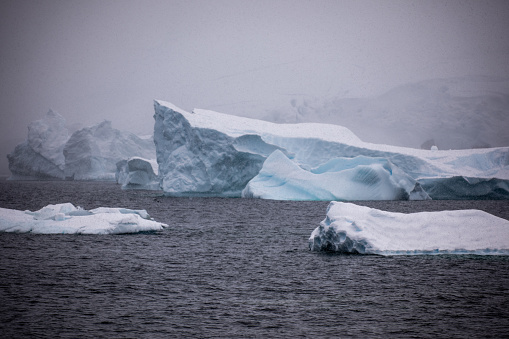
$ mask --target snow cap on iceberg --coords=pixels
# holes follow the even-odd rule
[[[466,210],[412,213],[408,214],[388,212],[349,203],[331,202],[327,210],[327,216],[312,233],[309,239],[309,248],[314,251],[329,251],[343,253],[377,254],[386,255],[430,254],[498,254],[509,255],[509,221],[478,210]]]
[[[145,210],[135,210],[123,208],[107,208],[103,207],[87,211],[76,207],[70,203],[49,205],[35,212],[14,210],[10,209],[0,208],[0,232],[32,233],[47,234],[115,234],[134,233],[161,230],[168,225],[152,220]]]

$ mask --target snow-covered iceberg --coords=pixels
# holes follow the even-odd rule
[[[158,166],[156,160],[150,160],[137,157],[131,157],[131,158],[117,162],[117,170],[115,176],[117,183],[122,185],[122,189],[135,189],[160,190],[160,184],[158,176]]]
[[[314,168],[319,168],[336,158],[354,158],[360,156],[371,158],[374,163],[379,158],[385,159],[409,177],[418,182],[422,178],[426,178],[427,187],[433,187],[434,183],[449,178],[460,176],[471,178],[495,178],[506,183],[509,178],[509,147],[485,149],[459,150],[425,150],[367,143],[363,142],[348,129],[340,126],[314,123],[290,124],[277,124],[264,121],[233,116],[205,110],[197,109],[190,113],[164,101],[155,101],[155,118],[154,135],[162,189],[169,195],[190,195],[239,196],[249,182],[259,174],[263,164],[269,155],[278,150],[286,156],[277,158],[281,163],[280,168],[286,167],[288,159],[301,168],[308,171]],[[509,190],[500,189],[500,185],[491,187],[503,198],[509,198]],[[453,189],[447,199],[460,198]],[[278,198],[296,199],[292,196],[285,196],[281,193]],[[265,189],[259,180],[256,185],[257,189]],[[258,195],[251,187],[246,194]],[[284,176],[283,172],[277,170],[274,174]],[[314,187],[308,185],[303,189],[310,190]],[[342,198],[349,200],[349,196],[345,194]],[[277,165],[273,163],[271,167],[277,169]],[[265,181],[270,185],[272,181]],[[493,192],[486,192],[488,196]]]
[[[135,210],[123,208],[108,208],[102,207],[90,210],[84,210],[76,207],[70,203],[63,204],[49,205],[35,212],[14,210],[10,209],[0,208],[0,232],[32,233],[45,234],[118,234],[133,233],[153,231],[159,231],[168,225],[152,220],[145,210]]]
[[[64,179],[65,160],[63,152],[64,146],[69,138],[69,133],[67,128],[65,119],[59,114],[51,110],[49,110],[44,118],[33,122],[28,125],[28,133],[26,141],[16,146],[15,150],[7,156],[12,179]]]
[[[317,168],[308,171],[300,167],[289,159],[281,151],[275,151],[265,161],[261,170],[248,184],[242,193],[242,197],[281,200],[414,200],[430,199],[417,182],[393,165],[386,158],[372,158],[360,156],[353,158],[337,158],[330,161]]]
[[[349,203],[337,202],[331,202],[328,208],[326,217],[312,233],[309,239],[309,248],[314,251],[327,251],[343,253],[377,254],[384,255],[433,254],[478,254],[482,255],[495,254],[509,255],[509,221],[478,210],[466,210],[431,212],[424,212],[407,214],[388,212]]]

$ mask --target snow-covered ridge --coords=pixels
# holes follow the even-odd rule
[[[344,253],[395,255],[424,254],[450,254],[509,255],[509,221],[478,210],[467,210],[413,213],[409,214],[388,212],[349,203],[331,202],[327,210],[327,216],[312,233],[309,239],[309,248],[314,251],[326,251]]]
[[[62,203],[64,204],[49,205],[35,212],[14,210],[10,209],[0,208],[0,232],[30,233],[49,234],[116,234],[133,233],[153,231],[159,231],[166,227],[166,224],[154,221],[145,210],[135,210],[123,208],[112,208],[102,207],[90,210],[86,210],[76,207],[70,203]]]
[[[426,178],[428,186],[433,185],[433,180],[456,177],[477,178],[494,178],[504,181],[509,180],[509,147],[485,149],[459,150],[425,150],[367,143],[363,142],[347,129],[341,126],[311,123],[293,124],[277,124],[264,121],[232,116],[212,111],[196,109],[190,113],[164,101],[154,101],[155,117],[154,137],[163,190],[170,195],[239,195],[253,178],[259,174],[266,159],[277,150],[303,170],[310,171],[332,161],[338,164],[346,164],[343,160],[363,156],[369,158],[383,158],[412,179],[418,182],[421,178]],[[282,164],[269,166],[275,173],[264,173],[265,177],[276,175],[284,179],[287,174],[283,168],[287,168],[284,157],[278,157]],[[317,186],[309,181],[300,188],[304,191],[311,191]],[[254,191],[252,184],[246,196],[264,196]],[[501,197],[509,198],[509,190],[502,190]],[[453,193],[447,198],[452,199],[456,198]],[[347,195],[337,199],[350,199]],[[263,184],[256,186],[264,191]],[[277,192],[279,199],[286,198]],[[274,184],[269,181],[264,181],[268,185]],[[296,199],[289,195],[286,199]],[[494,186],[490,190],[500,189]]]

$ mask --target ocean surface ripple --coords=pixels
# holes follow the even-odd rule
[[[0,207],[35,210],[51,203],[69,202],[87,209],[103,206],[146,209],[153,218],[170,226],[162,232],[131,235],[45,235],[0,233],[0,337],[76,338],[269,337],[503,337],[509,332],[509,258],[500,256],[453,255],[386,257],[324,254],[308,251],[307,240],[311,232],[324,218],[328,202],[299,202],[250,199],[188,198],[169,198],[152,191],[123,191],[115,184],[92,182],[30,182],[0,181]],[[357,202],[387,211],[406,212],[475,208],[509,219],[508,201],[429,201],[385,202]]]

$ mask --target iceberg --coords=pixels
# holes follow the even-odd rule
[[[16,147],[12,153],[7,155],[9,163],[9,169],[11,172],[11,179],[63,179],[64,175],[65,159],[63,153],[64,146],[69,138],[68,130],[65,126],[65,119],[59,114],[51,110],[49,110],[44,118],[33,122],[28,125],[28,133],[26,141]]]
[[[401,187],[410,195],[414,181],[417,195],[425,199],[425,193],[421,194],[420,187],[426,191],[446,178],[460,177],[494,179],[506,184],[509,179],[509,147],[463,150],[423,150],[363,142],[347,128],[341,126],[315,123],[277,124],[265,121],[228,115],[208,110],[196,109],[189,113],[168,102],[156,100],[154,104],[155,113],[154,138],[162,190],[168,195],[243,196],[263,196],[270,190],[279,199],[316,199],[335,200],[323,197],[314,197],[316,192],[306,193],[327,185],[321,179],[330,181],[331,176],[338,176],[354,164],[361,173],[363,166],[371,167],[371,174],[384,168],[375,164],[380,161],[386,161],[397,172],[392,178],[394,188]],[[294,165],[313,174],[320,174],[299,188],[288,190],[291,185],[277,186],[276,178],[291,179],[289,171],[297,176],[304,175]],[[499,197],[509,199],[509,191],[499,184],[475,199],[493,196],[492,191],[496,190]],[[357,163],[359,158],[348,165],[349,160],[360,156],[370,165]],[[457,191],[451,190],[447,199],[458,199]],[[265,162],[273,153],[278,153],[270,161],[261,172]],[[356,197],[341,193],[340,198],[348,200]],[[419,186],[421,177],[426,179],[426,188]],[[434,190],[430,190],[429,197],[433,198]],[[400,198],[401,194],[392,194],[393,197]],[[405,178],[401,184],[396,178]],[[271,176],[272,180],[261,180]],[[373,177],[381,176],[382,171]],[[282,192],[276,192],[278,186]]]
[[[83,128],[69,135],[65,120],[61,115],[50,110],[43,119],[32,122],[28,127],[28,136],[25,142],[16,146],[15,150],[7,156],[11,173],[11,179],[20,180],[50,179],[99,180],[115,180],[116,162],[136,156],[155,160],[155,145],[152,137],[141,138],[132,133],[112,128],[110,121],[105,121],[90,127]]]
[[[265,161],[261,170],[248,184],[242,193],[242,197],[249,198],[258,198],[278,200],[410,200],[421,200],[430,199],[417,182],[393,165],[387,159],[365,157],[361,156],[353,158],[336,158],[311,171],[303,169],[289,159],[281,151],[274,151]]]
[[[155,158],[153,142],[149,139],[143,139],[130,132],[122,131],[112,128],[111,121],[105,121],[90,127],[84,128],[72,134],[65,146],[63,152],[65,159],[65,177],[74,180],[115,180],[115,174],[117,170],[117,162],[135,156],[147,158]]]
[[[408,214],[388,212],[349,203],[332,201],[328,207],[326,217],[312,233],[308,242],[310,250],[358,254],[401,255],[424,254],[467,254],[490,255],[509,255],[509,221],[479,210],[466,210],[412,213]]]
[[[160,185],[158,175],[158,166],[155,159],[151,160],[145,159],[138,157],[131,157],[131,158],[117,162],[117,170],[115,176],[117,183],[122,185],[122,189],[137,189],[156,190],[160,190]]]
[[[30,233],[45,234],[118,234],[133,233],[153,231],[159,231],[168,226],[166,224],[154,221],[145,210],[135,210],[123,208],[110,208],[102,207],[90,210],[85,210],[76,207],[70,203],[49,205],[35,212],[14,210],[10,209],[0,208],[0,232]]]
[[[211,125],[199,126],[193,126],[194,120],[201,120],[201,113],[197,118],[171,104],[155,101],[155,113],[154,140],[162,188],[167,195],[234,196],[240,196],[241,192],[247,184],[261,169],[265,157],[257,152],[272,146],[266,144],[262,139],[255,135],[252,137],[248,134],[239,134],[240,140],[235,136],[229,135],[214,128],[214,116],[209,116]],[[246,138],[258,141],[248,152],[248,147],[253,145],[249,142],[243,143]],[[239,150],[234,146],[239,144]]]

